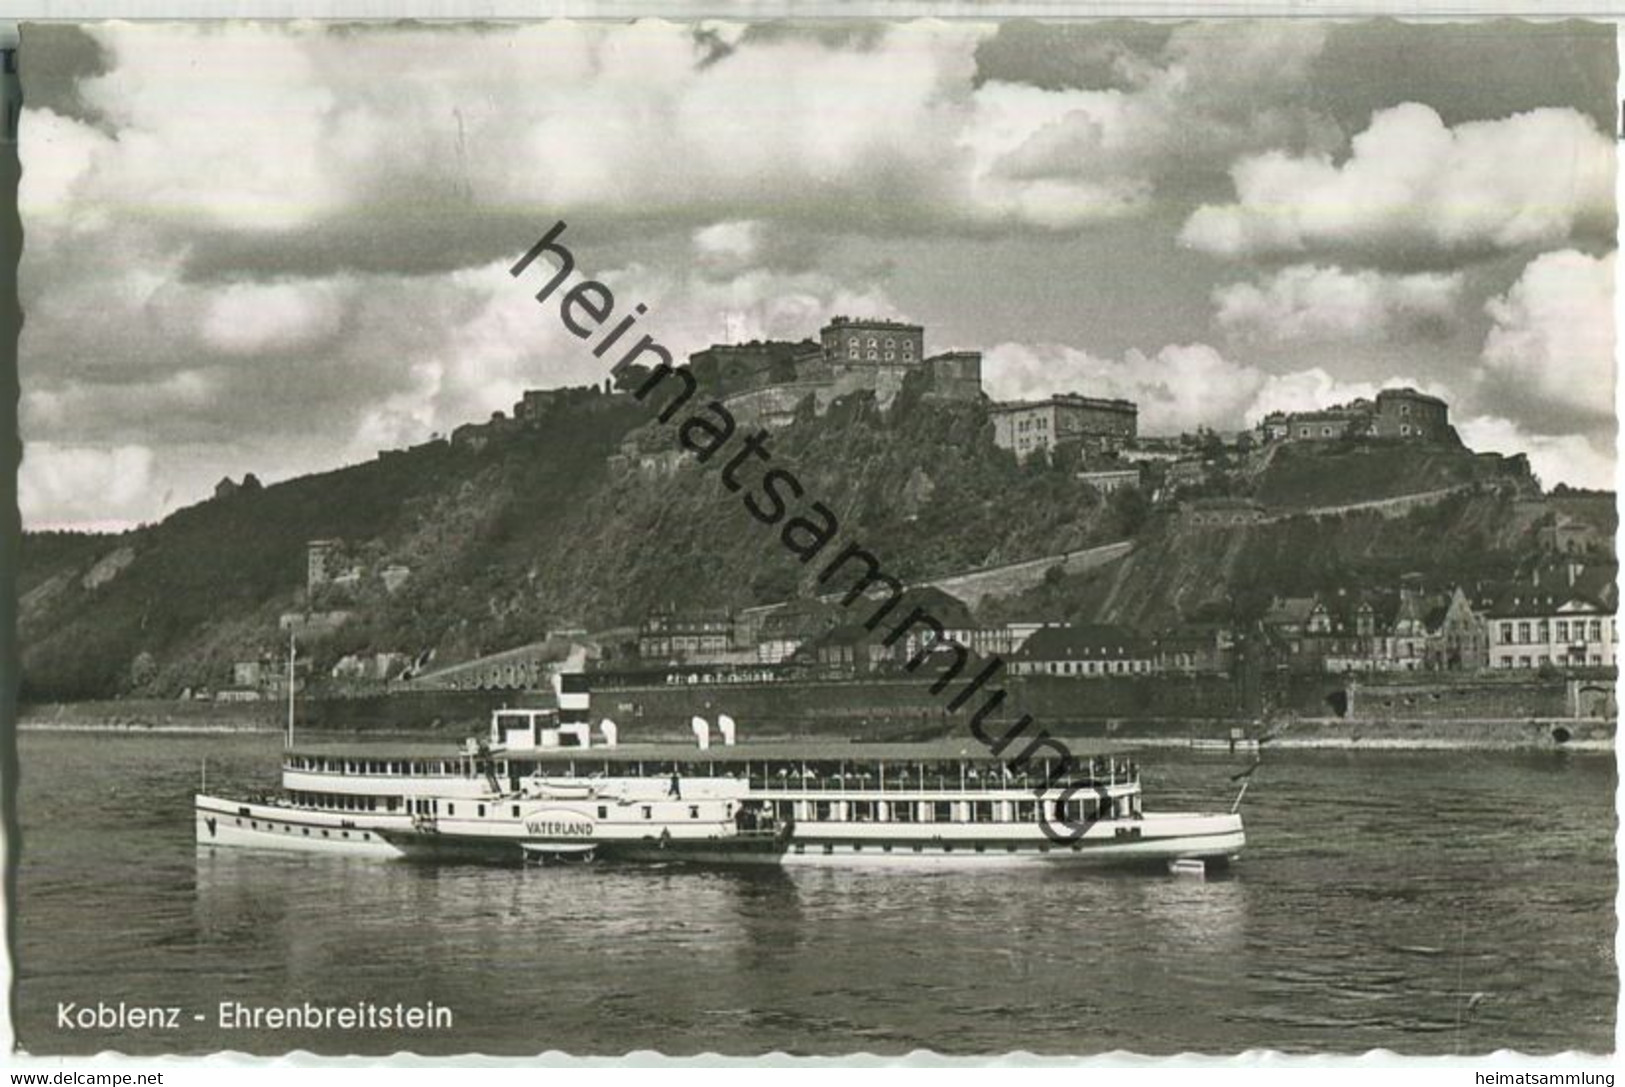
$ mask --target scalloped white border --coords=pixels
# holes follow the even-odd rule
[[[1379,1068],[1397,1084],[1476,1083],[1474,1073],[1622,1074],[1625,1024],[1616,1005],[1615,1054],[1603,1056],[1569,1053],[1536,1058],[1503,1049],[1485,1057],[1409,1057],[1380,1049],[1357,1056],[1297,1056],[1255,1049],[1227,1057],[1193,1055],[1147,1057],[1121,1050],[1086,1058],[1056,1058],[1019,1051],[983,1057],[947,1057],[922,1049],[897,1058],[860,1052],[840,1057],[794,1057],[778,1051],[755,1058],[717,1056],[668,1057],[654,1050],[637,1050],[620,1057],[577,1057],[552,1049],[532,1058],[426,1057],[404,1052],[387,1057],[323,1057],[300,1051],[268,1059],[227,1050],[201,1058],[135,1058],[113,1053],[70,1059],[17,1055],[10,1014],[11,962],[0,955],[0,1071],[165,1072],[166,1084],[219,1083],[226,1072],[235,1087],[280,1083],[289,1069],[299,1068],[310,1087],[364,1080],[398,1087],[440,1083],[447,1068],[482,1069],[484,1082],[536,1082],[527,1069],[571,1068],[596,1081],[648,1084],[647,1069],[665,1070],[664,1083],[688,1083],[699,1069],[712,1069],[708,1077],[760,1084],[759,1070],[803,1075],[858,1068],[864,1080],[884,1074],[963,1080],[986,1069],[1114,1069],[1139,1081],[1188,1085],[1197,1077],[1215,1084],[1296,1083],[1313,1074],[1317,1087],[1369,1086]],[[1616,22],[1616,42],[1625,18],[1625,0],[1471,0],[1222,0],[1170,2],[1151,0],[805,0],[476,0],[166,0],[8,0],[0,19],[0,47],[16,46],[19,21],[80,21],[94,19],[263,19],[434,20],[581,18],[912,18],[1287,18],[1350,19],[1389,16],[1418,22],[1523,17],[1542,21],[1581,17]],[[1619,923],[1625,882],[1617,867],[1625,834],[1616,744],[1616,971],[1625,956],[1625,927]],[[1616,283],[1616,329],[1625,330],[1625,283]],[[1625,418],[1625,382],[1616,382],[1616,418]],[[1624,167],[1616,172],[1616,207],[1625,207]],[[1616,495],[1625,489],[1625,458],[1617,459]],[[1616,146],[1625,141],[1625,112],[1616,116]],[[1615,102],[1625,111],[1625,61]],[[9,896],[0,896],[0,925],[10,911]]]

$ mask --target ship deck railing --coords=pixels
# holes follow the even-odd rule
[[[746,779],[753,792],[832,792],[851,791],[874,792],[991,792],[1032,791],[1045,784],[1046,778],[1039,774],[990,775],[956,777],[945,775],[912,776],[863,774],[830,777],[758,775],[753,773]],[[1068,775],[1057,787],[1074,786],[1085,788],[1137,785],[1139,781],[1138,766],[1119,767],[1113,772],[1094,774],[1085,772]]]

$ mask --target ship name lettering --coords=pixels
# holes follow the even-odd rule
[[[594,832],[594,825],[590,823],[540,820],[528,820],[525,824],[526,831],[533,834],[569,836],[592,836]]]

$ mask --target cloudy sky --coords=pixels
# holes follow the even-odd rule
[[[509,407],[524,388],[602,380],[606,367],[518,288],[505,269],[560,217],[579,264],[649,310],[642,327],[683,351],[727,338],[803,337],[834,313],[904,317],[926,325],[927,350],[982,349],[988,390],[999,398],[1072,391],[1136,399],[1143,433],[1239,427],[1276,408],[1312,407],[1404,382],[1444,395],[1473,447],[1527,452],[1547,484],[1612,485],[1615,33],[1610,26],[1039,23],[700,24],[559,22],[523,26],[338,28],[259,24],[23,28],[22,511],[27,526],[121,527],[204,498],[220,477],[252,471],[269,481],[367,458]]]

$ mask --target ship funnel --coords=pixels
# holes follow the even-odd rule
[[[590,730],[590,718],[591,700],[587,674],[583,672],[559,672],[552,676],[558,710],[558,720],[561,725],[579,724]]]
[[[717,723],[722,742],[726,746],[733,746],[736,742],[736,724],[733,718],[725,713],[718,716]]]
[[[599,726],[605,746],[613,748],[618,744],[618,727],[612,719],[606,717],[601,721]]]
[[[698,716],[694,716],[691,721],[691,726],[701,750],[708,749],[710,744],[709,725],[705,718]]]

